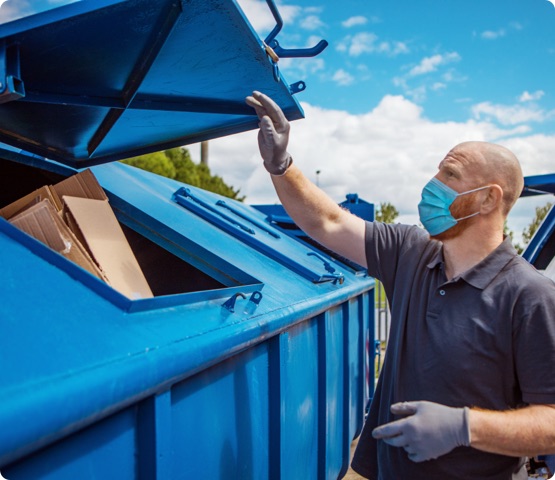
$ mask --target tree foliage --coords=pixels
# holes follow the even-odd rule
[[[384,223],[393,223],[399,215],[399,213],[395,206],[388,202],[381,202],[376,212],[375,220]]]
[[[553,204],[548,202],[547,204],[542,207],[536,207],[536,211],[534,219],[531,222],[522,232],[522,238],[524,246],[514,241],[514,232],[508,228],[507,222],[505,222],[504,227],[504,234],[510,237],[513,245],[520,255],[524,250],[524,248],[530,241],[539,227]]]
[[[507,220],[506,222],[505,220],[503,234],[511,239],[511,242],[518,253],[521,254],[523,251],[523,246],[516,242],[515,243],[514,237],[514,233],[508,226]]]
[[[121,162],[194,186],[240,201],[244,201],[245,196],[239,196],[240,190],[227,185],[220,176],[212,175],[208,166],[204,164],[196,164],[191,158],[189,151],[185,148],[181,147],[130,158]]]
[[[547,204],[542,207],[536,207],[535,212],[536,210],[535,216],[529,226],[525,228],[522,234],[523,241],[528,244],[539,227],[552,206],[552,202],[548,202]]]

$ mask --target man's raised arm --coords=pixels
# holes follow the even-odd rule
[[[365,267],[367,266],[364,241],[365,235],[365,221],[343,209],[308,179],[294,163],[287,149],[290,126],[282,111],[274,101],[260,92],[253,92],[252,96],[247,97],[246,102],[255,109],[260,121],[260,130],[258,136],[259,148],[265,167],[272,176],[272,180],[281,202],[288,213],[298,226],[313,239],[335,252]]]

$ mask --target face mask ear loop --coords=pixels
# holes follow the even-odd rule
[[[472,193],[492,187],[494,185],[489,185],[480,187],[474,189],[459,193],[457,196],[460,196]]]
[[[456,219],[455,220],[456,222],[460,222],[461,221],[475,216],[480,214],[480,212],[476,212],[467,216]]]
[[[456,196],[460,196],[468,194],[488,188],[492,187],[492,185],[486,185],[488,186],[479,187],[459,194]],[[480,214],[480,212],[479,211],[472,214],[454,220],[457,222],[473,217]]]

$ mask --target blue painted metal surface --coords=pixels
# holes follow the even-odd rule
[[[523,191],[521,196],[523,197],[536,195],[549,194],[555,194],[555,174],[547,174],[541,175],[529,176],[525,178],[525,182]]]
[[[369,393],[364,346],[373,340],[373,279],[346,271],[344,284],[314,283],[172,201],[178,183],[120,164],[111,164],[93,168],[120,220],[161,244],[180,244],[175,253],[211,276],[218,275],[221,287],[206,291],[161,295],[153,299],[131,301],[4,221],[0,221],[0,260],[3,266],[1,362],[12,367],[1,372],[0,447],[0,471],[9,478],[337,478],[347,467],[349,443],[360,430]],[[308,253],[314,250],[285,235],[280,239],[292,249]],[[253,311],[245,313],[251,291],[262,291],[262,299]],[[239,291],[247,298],[237,297],[234,313],[223,308],[223,304]],[[243,205],[236,205],[258,222],[264,215]]]
[[[551,208],[527,246],[523,253],[523,257],[539,269],[545,269],[555,255],[555,209]],[[555,174],[531,176],[525,178],[525,184],[522,197],[534,195],[549,194],[555,194]]]
[[[536,231],[534,235],[525,249],[522,256],[539,270],[552,269],[555,256],[555,208],[552,207]],[[555,174],[531,176],[525,178],[525,185],[521,197],[546,194],[555,194]],[[555,455],[543,455],[538,458],[545,463],[549,469],[552,476],[555,472]],[[555,281],[552,270],[545,272]]]
[[[151,286],[155,298],[131,301],[95,277],[0,218],[0,263],[3,272],[0,310],[0,471],[7,479],[246,479],[339,478],[347,471],[350,443],[362,428],[364,413],[373,385],[368,346],[373,345],[374,283],[361,268],[355,268],[286,232],[257,209],[115,162],[91,167],[105,191]],[[253,87],[267,90],[294,119],[303,113],[282,80],[275,83],[272,66],[263,47],[233,1],[86,0],[0,26],[0,37],[18,48],[25,97],[0,104],[1,139],[12,146],[0,149],[0,207],[43,185],[56,183],[81,167],[190,140],[210,138],[256,126],[252,115],[237,107]],[[232,227],[175,200],[181,189],[233,220]],[[234,231],[238,222],[255,232],[256,246]],[[342,282],[320,281],[330,270],[341,272]],[[192,60],[197,69],[180,68]],[[156,109],[145,104],[157,100]]]
[[[539,269],[545,269],[555,254],[555,209],[551,208],[531,240],[523,253],[523,257]]]
[[[256,88],[274,97],[290,120],[301,118],[304,114],[281,77],[274,78],[273,63],[268,56],[263,43],[245,20],[242,12],[232,0],[192,1],[172,0],[83,0],[0,26],[0,46],[5,45],[19,60],[20,73],[19,86],[25,93],[22,99],[4,104],[0,112],[0,140],[37,154],[74,166],[82,167],[257,128],[258,122],[253,110],[243,100]]]
[[[253,207],[263,213],[267,222],[271,224],[284,233],[296,238],[304,244],[313,246],[319,253],[317,254],[313,253],[310,255],[315,255],[326,263],[332,258],[345,268],[354,273],[365,275],[367,270],[361,266],[326,249],[312,240],[301,230],[297,227],[282,205],[273,204],[267,205],[254,205]],[[361,218],[370,221],[374,221],[374,205],[359,198],[358,194],[347,194],[346,200],[339,204]]]

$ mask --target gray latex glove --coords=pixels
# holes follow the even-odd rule
[[[426,401],[396,403],[391,406],[391,412],[396,415],[408,415],[408,417],[385,424],[374,429],[372,433],[374,438],[383,440],[390,445],[404,448],[407,452],[410,459],[415,462],[420,462],[436,458],[449,452],[457,446],[470,446],[470,435],[468,415],[468,408],[454,408]]]
[[[283,175],[292,162],[292,158],[287,151],[290,127],[289,123],[280,107],[271,99],[267,96],[259,92],[255,91],[252,96],[246,97],[246,103],[255,109],[260,121],[260,130],[258,136],[259,149],[267,171],[273,175]]]

